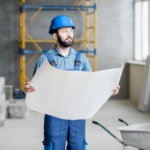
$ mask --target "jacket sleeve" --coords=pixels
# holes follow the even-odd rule
[[[87,71],[91,72],[92,70],[90,65],[87,59],[83,53],[82,58],[82,64],[83,66],[82,71]]]
[[[47,58],[43,55],[42,54],[36,63],[35,68],[34,66],[33,77],[36,72],[40,67],[46,59]]]

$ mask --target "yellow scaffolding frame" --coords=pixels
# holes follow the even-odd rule
[[[49,40],[39,39],[33,39],[31,35],[27,32],[26,28],[30,25],[31,21],[33,21],[36,17],[40,11],[44,10],[45,8],[51,10],[56,10],[51,8],[55,7],[54,6],[50,7],[52,6],[47,7],[36,5],[34,1],[32,0],[31,1],[32,5],[25,5],[25,0],[20,0],[20,88],[22,91],[25,81],[29,81],[29,80],[26,74],[26,69],[34,59],[36,57],[37,53],[33,54],[33,55],[30,60],[26,63],[26,55],[25,50],[28,51],[24,48],[26,48],[26,43],[32,43],[35,49],[35,51],[41,51],[42,53],[42,49],[39,44],[42,43],[54,43],[55,41],[56,40],[47,39]],[[96,0],[77,0],[74,4],[73,6],[64,6],[66,9],[65,10],[69,9],[70,10],[74,9],[78,10],[85,19],[85,24],[86,28],[85,33],[84,32],[80,38],[81,39],[76,39],[75,38],[74,43],[79,43],[80,45],[75,49],[80,50],[86,53],[86,58],[91,57],[95,60],[93,62],[94,66],[93,70],[96,71],[97,67],[96,46],[97,48],[97,34],[96,36],[97,30],[97,23],[96,4]],[[30,23],[26,23],[26,14],[25,10],[29,10],[31,9],[36,10],[34,14],[30,19]],[[89,50],[89,46],[92,44],[93,46],[93,50]],[[92,17],[93,21],[90,22],[90,18]],[[92,8],[92,12],[88,10]],[[59,7],[63,7],[63,6],[59,6]],[[90,23],[93,22],[93,24]],[[91,4],[92,2],[92,6]]]

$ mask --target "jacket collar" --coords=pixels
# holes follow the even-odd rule
[[[62,57],[62,55],[59,51],[56,45],[55,44],[53,54],[56,55],[61,55]],[[72,52],[73,54],[73,48],[71,46],[69,52],[67,56],[69,56]]]

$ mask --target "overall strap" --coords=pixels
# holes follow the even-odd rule
[[[44,54],[49,62],[52,66],[57,66],[57,65],[53,57],[50,53],[44,53]]]
[[[77,51],[76,56],[74,63],[74,70],[80,70],[81,58],[81,54],[82,53],[78,52]]]

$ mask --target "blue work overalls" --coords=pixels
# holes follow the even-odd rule
[[[65,150],[66,144],[66,140],[67,142],[67,150],[86,150],[85,131],[85,120],[66,120],[54,117],[55,116],[45,115],[44,122],[44,140],[43,142],[44,146],[44,150]],[[79,71],[80,63],[80,54],[81,53],[77,52],[74,64],[74,68],[73,70]],[[46,53],[45,55],[52,66],[56,67],[57,69],[57,65],[54,60],[52,56],[52,55]]]

